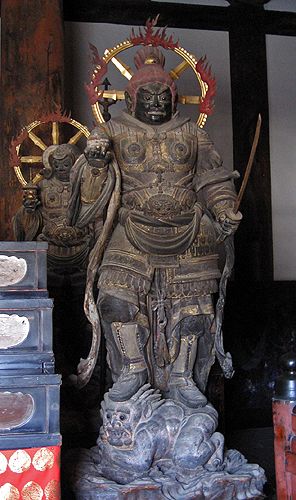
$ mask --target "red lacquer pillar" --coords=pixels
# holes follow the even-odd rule
[[[284,370],[283,375],[278,379],[275,389],[275,394],[273,399],[274,446],[275,457],[277,500],[292,500],[296,499],[296,355],[293,351],[281,357],[281,364]]]
[[[0,240],[12,240],[12,234],[11,219],[21,204],[21,188],[12,169],[9,165],[9,147],[11,139],[19,134],[22,127],[53,111],[56,105],[63,104],[64,54],[63,25],[61,0],[1,0],[1,81],[0,162],[1,179],[0,184],[0,211],[1,215],[0,234]]]

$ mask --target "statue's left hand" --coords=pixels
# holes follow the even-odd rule
[[[238,228],[239,225],[242,218],[242,214],[239,211],[235,213],[232,208],[228,208],[220,212],[220,213],[217,220],[220,226],[222,239],[235,233]]]

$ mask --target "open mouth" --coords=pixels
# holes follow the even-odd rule
[[[122,440],[131,439],[131,433],[126,430],[114,430],[107,432],[109,439],[110,440],[115,441]]]
[[[69,172],[67,171],[59,171],[58,173],[57,171],[57,176],[58,176],[60,180],[68,180],[69,178]]]
[[[149,111],[146,113],[149,115],[159,116],[163,116],[166,114],[163,111],[153,110]]]

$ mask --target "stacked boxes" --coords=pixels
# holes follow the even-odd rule
[[[53,302],[48,296],[46,285],[46,259],[47,243],[31,242],[0,242],[0,498],[13,493],[15,487],[22,496],[24,491],[36,488],[40,494],[36,498],[47,498],[44,488],[53,481],[57,492],[58,462],[57,457],[61,443],[61,437],[59,431],[59,392],[61,380],[59,375],[54,374],[54,358],[52,348],[52,312]],[[27,457],[26,466],[22,465],[13,483],[6,480],[15,474],[12,463],[17,453],[12,450],[17,450],[20,456]],[[41,471],[33,467],[35,454],[44,462]],[[27,481],[32,472],[39,477],[38,481]],[[50,470],[54,471],[54,478],[50,477]],[[47,484],[43,485],[45,471]]]

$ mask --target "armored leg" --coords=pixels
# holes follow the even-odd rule
[[[145,342],[145,332],[135,323],[129,323],[113,322],[111,326],[115,342],[122,356],[123,366],[119,377],[110,391],[110,398],[116,401],[124,401],[132,397],[147,380],[147,369],[143,351]]]
[[[193,369],[196,359],[198,339],[194,333],[186,336],[182,336],[180,340],[180,347],[179,354],[176,360],[173,364],[171,374],[170,372],[169,389],[165,395],[166,398],[170,398],[181,402],[187,406],[193,408],[204,406],[208,403],[206,398],[197,387],[194,382],[192,376]]]
[[[149,331],[146,325],[143,325],[143,319],[138,306],[135,302],[124,300],[114,295],[119,291],[114,288],[114,294],[100,290],[98,302],[98,306],[106,339],[107,355],[108,364],[111,370],[112,378],[114,383],[110,391],[110,398],[117,401],[123,401],[128,399],[147,381],[147,368],[144,356],[144,349],[149,335]]]
[[[188,407],[193,408],[204,406],[207,402],[206,398],[196,385],[193,379],[193,370],[198,359],[198,354],[199,344],[205,333],[204,315],[191,315],[183,318],[176,326],[173,332],[174,336],[179,339],[179,349],[172,364],[168,384],[168,390],[165,394],[165,397],[180,401]]]

